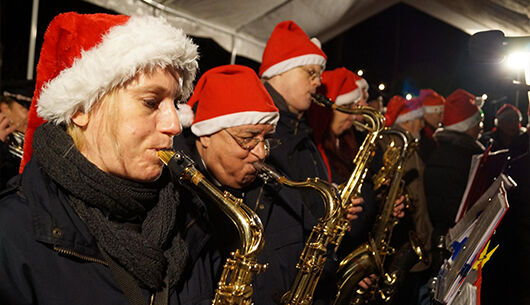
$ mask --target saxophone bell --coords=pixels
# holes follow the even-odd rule
[[[393,295],[400,276],[399,272],[387,272],[386,258],[401,253],[390,246],[393,229],[397,223],[397,219],[393,214],[394,207],[396,199],[403,193],[403,166],[417,146],[417,142],[407,132],[391,129],[387,129],[381,133],[390,137],[393,141],[387,146],[384,156],[384,165],[373,178],[374,184],[378,188],[385,186],[383,190],[385,197],[382,203],[382,208],[373,227],[369,241],[356,249],[345,259],[341,263],[339,270],[340,286],[334,305],[351,304],[363,304],[377,298],[385,302],[389,301]],[[360,293],[354,288],[360,280],[372,273],[378,274],[380,278],[371,288],[368,292]],[[417,243],[414,243],[411,249],[419,256],[423,256]]]

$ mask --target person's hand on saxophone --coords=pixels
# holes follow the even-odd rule
[[[364,203],[364,199],[361,197],[357,197],[359,198],[353,198],[347,210],[346,218],[351,222],[352,221],[359,218],[359,214],[361,213],[363,209],[362,204]]]
[[[393,213],[394,217],[396,217],[400,219],[404,217],[405,213],[405,206],[404,201],[405,197],[402,195],[396,200]],[[363,290],[369,289],[377,280],[379,276],[372,274],[361,280],[358,284]],[[354,214],[353,213],[356,209],[350,208],[347,216],[349,220],[357,219],[357,215],[362,210],[362,206],[360,211]],[[357,198],[352,201],[352,205],[355,200],[359,206],[363,202],[362,198]],[[352,214],[354,215],[350,215],[350,211]]]
[[[349,207],[347,211],[346,218],[351,221],[358,219],[360,214],[363,210],[362,204],[364,203],[364,199],[361,197],[353,198]],[[404,211],[405,207],[404,200],[404,196],[400,196],[396,201],[393,213],[394,217],[396,217],[400,219],[404,217],[405,212]]]

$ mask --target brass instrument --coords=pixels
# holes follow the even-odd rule
[[[309,305],[313,303],[313,296],[319,279],[322,273],[326,259],[327,252],[329,244],[336,244],[337,240],[336,220],[341,208],[340,200],[336,188],[326,181],[316,178],[308,178],[302,182],[294,182],[277,173],[267,165],[262,163],[255,163],[254,166],[258,170],[260,178],[266,181],[272,180],[289,187],[300,188],[311,188],[317,191],[321,197],[325,200],[325,213],[323,217],[318,220],[318,224],[314,226],[297,263],[296,267],[298,271],[290,290],[283,295],[281,299],[281,304],[298,304]]]
[[[353,115],[362,115],[363,122],[354,121],[354,125],[368,132],[353,161],[355,167],[347,182],[339,187],[342,205],[341,209],[341,213],[337,220],[337,229],[342,239],[349,226],[349,222],[346,217],[348,208],[352,199],[360,196],[361,192],[361,188],[368,171],[368,165],[375,152],[375,143],[381,133],[385,127],[385,118],[381,113],[371,107],[363,106],[357,106],[353,108],[340,107],[330,101],[327,97],[317,94],[312,94],[313,101],[319,105]],[[343,304],[338,302],[343,302],[348,300],[348,289],[353,289],[359,281],[373,272],[367,273],[361,272],[362,277],[355,276],[355,271],[364,266],[356,264],[350,268],[346,268],[351,260],[353,253],[350,253],[345,259],[341,261],[339,269],[339,288],[335,302],[335,304]],[[337,247],[341,244],[339,239]],[[353,281],[355,286],[351,286]]]
[[[336,251],[349,227],[349,222],[346,216],[349,208],[351,199],[359,196],[362,183],[367,172],[367,166],[373,154],[376,136],[384,127],[384,116],[371,107],[358,107],[353,109],[337,107],[322,95],[312,94],[313,102],[323,106],[354,114],[362,115],[367,124],[358,123],[360,127],[368,130],[370,134],[363,143],[354,161],[356,167],[347,183],[340,187],[340,197],[335,193],[335,189],[327,183],[317,178],[308,178],[303,182],[294,182],[273,172],[270,168],[263,165],[257,168],[280,183],[292,187],[308,187],[317,190],[326,203],[326,212],[313,229],[309,238],[306,242],[297,266],[298,272],[292,287],[282,298],[282,304],[302,304],[307,305],[312,304],[314,292],[323,269],[329,244],[334,245]]]
[[[398,138],[402,146],[398,146],[393,139],[384,154],[385,164],[374,177],[375,188],[379,188],[383,185],[389,185],[381,211],[377,218],[368,240],[348,255],[341,263],[338,272],[340,280],[339,291],[334,304],[358,304],[365,303],[375,296],[375,291],[383,301],[389,301],[397,278],[396,273],[386,273],[384,266],[386,257],[396,252],[390,245],[393,228],[397,224],[397,220],[393,215],[394,207],[396,200],[403,192],[403,167],[406,161],[412,154],[417,146],[417,140],[412,138],[407,132],[393,129],[387,129],[382,133],[394,139]],[[378,274],[381,281],[371,287],[370,293],[357,288],[359,281],[371,274]],[[417,245],[414,245],[415,251]]]
[[[313,102],[321,106],[330,108],[335,110],[354,115],[362,115],[364,122],[353,121],[353,124],[358,127],[367,131],[368,133],[353,160],[355,167],[348,180],[343,184],[339,186],[341,200],[342,204],[341,215],[337,221],[337,227],[339,231],[340,239],[337,241],[336,250],[340,244],[342,238],[349,227],[349,220],[345,218],[352,199],[360,196],[362,185],[368,170],[368,165],[375,152],[375,143],[380,133],[385,128],[385,117],[379,112],[371,107],[365,106],[357,106],[353,108],[340,107],[333,103],[325,96],[318,94],[312,94]]]
[[[8,151],[13,155],[16,157],[21,159],[23,155],[23,149],[25,133],[18,131],[14,131],[9,135],[7,139],[8,147]]]
[[[241,244],[240,249],[236,249],[226,261],[212,304],[217,305],[248,305],[252,304],[253,289],[251,284],[254,274],[261,272],[266,269],[267,265],[257,263],[257,256],[263,247],[264,243],[263,234],[263,226],[257,214],[240,199],[235,197],[227,191],[222,192],[210,182],[196,169],[192,160],[182,152],[166,151],[158,151],[159,158],[182,180],[186,180],[212,199],[226,215],[230,218],[237,228]]]

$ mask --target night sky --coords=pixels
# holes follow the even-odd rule
[[[384,83],[388,87],[382,94],[387,102],[390,97],[396,94],[416,93],[422,88],[431,88],[445,96],[459,88],[465,89],[476,95],[488,94],[488,100],[483,108],[486,115],[486,129],[490,128],[494,113],[504,102],[516,103],[516,91],[510,83],[516,76],[506,72],[500,65],[473,62],[468,52],[468,34],[405,4],[398,4],[364,21],[322,45],[328,57],[327,69],[332,69],[343,66],[354,71],[362,68],[365,72],[364,77],[370,83],[372,96],[382,93],[376,89],[379,83]],[[27,59],[32,0],[0,1],[2,67],[0,76],[2,83],[25,78]],[[111,12],[85,2],[77,0],[40,0],[36,50],[40,50],[45,28],[57,13],[75,10],[80,13]],[[218,65],[229,64],[230,54],[209,39],[195,38],[201,54],[199,74]],[[239,56],[235,63],[249,66],[257,71],[259,63]],[[527,104],[526,95],[520,93],[518,103],[520,109],[526,114]],[[36,54],[35,64],[39,60]]]

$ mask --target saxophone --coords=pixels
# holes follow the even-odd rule
[[[398,138],[402,145],[397,147],[396,141],[392,141],[385,152],[385,164],[374,177],[375,188],[379,188],[383,185],[390,184],[380,213],[375,223],[367,242],[357,248],[341,261],[338,272],[340,280],[339,291],[335,300],[334,304],[359,304],[368,302],[374,296],[374,292],[378,292],[378,296],[385,302],[390,300],[397,277],[397,273],[388,273],[384,271],[385,257],[394,254],[395,250],[390,245],[393,227],[397,224],[397,219],[393,216],[393,212],[396,199],[403,193],[403,185],[402,181],[403,167],[406,161],[416,149],[417,143],[407,132],[391,129],[387,129],[382,133],[393,138]],[[382,281],[371,287],[371,293],[356,288],[359,281],[370,274],[379,274]],[[421,257],[421,248],[412,235],[413,250]]]
[[[224,266],[212,305],[248,305],[252,304],[253,289],[251,284],[254,274],[264,271],[268,266],[257,263],[257,256],[263,247],[264,242],[263,235],[263,225],[255,212],[243,203],[242,199],[235,197],[227,191],[222,192],[210,182],[196,169],[192,160],[182,152],[166,151],[158,151],[158,156],[169,168],[175,174],[182,180],[186,180],[196,187],[203,193],[211,198],[232,221],[237,228],[241,244],[240,249],[236,249],[227,260]]]
[[[354,161],[356,165],[355,169],[347,183],[340,187],[340,194],[336,195],[336,189],[328,183],[317,178],[308,178],[303,182],[294,182],[276,173],[269,167],[263,164],[255,164],[256,168],[267,178],[275,180],[281,184],[291,187],[313,188],[317,190],[326,203],[326,211],[323,217],[318,220],[318,224],[314,227],[307,241],[297,264],[298,273],[290,290],[283,295],[281,302],[288,305],[299,304],[307,305],[312,304],[314,292],[324,266],[329,245],[334,245],[336,252],[349,226],[349,222],[346,216],[352,198],[359,195],[363,180],[367,172],[367,165],[372,156],[377,135],[384,127],[384,117],[373,108],[361,106],[353,109],[343,109],[349,113],[362,115],[368,124],[359,123],[359,127],[369,130],[370,135],[363,143]],[[328,99],[322,95],[312,94],[313,101],[319,105],[340,110]]]
[[[338,232],[338,239],[335,243],[335,251],[337,250],[345,233],[349,228],[349,221],[346,217],[349,205],[352,199],[360,196],[363,183],[368,171],[368,165],[375,152],[375,143],[385,126],[385,118],[379,111],[367,106],[359,106],[352,108],[340,107],[335,104],[325,96],[318,94],[312,94],[313,101],[318,105],[346,113],[356,115],[362,115],[364,123],[354,121],[353,124],[358,127],[369,132],[360,147],[358,152],[354,158],[353,162],[355,167],[348,180],[343,184],[339,186],[342,207],[336,224]]]
[[[14,156],[21,159],[23,154],[23,149],[25,133],[18,131],[13,131],[8,137],[6,142],[8,143],[8,151]]]
[[[254,163],[255,168],[257,169],[260,177],[266,182],[272,180],[289,187],[300,188],[311,188],[317,191],[325,201],[325,211],[324,216],[319,219],[317,225],[314,226],[297,263],[296,267],[298,271],[290,290],[285,293],[281,299],[281,303],[291,305],[296,304],[309,305],[313,303],[313,296],[319,279],[322,273],[326,259],[329,244],[336,243],[338,235],[336,224],[336,220],[341,208],[340,200],[336,188],[326,181],[316,178],[308,178],[302,182],[298,182],[292,181],[277,173],[267,165],[263,163]]]

